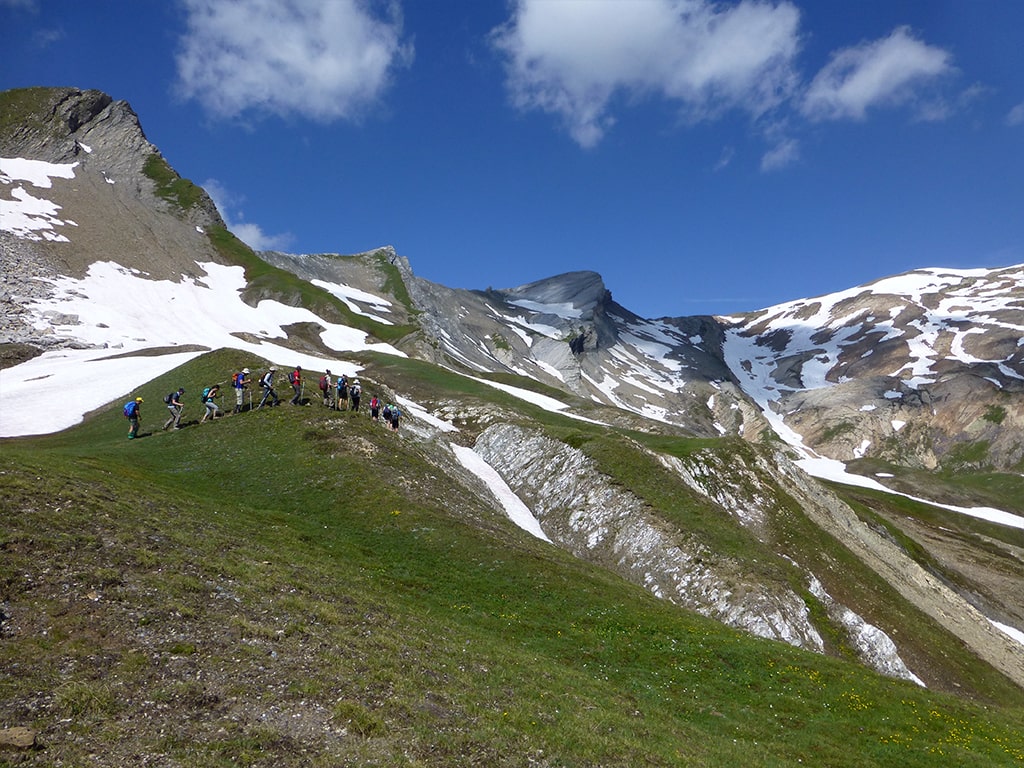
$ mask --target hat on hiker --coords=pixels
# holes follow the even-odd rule
[[[250,374],[250,370],[247,368],[243,368],[242,373],[247,374],[247,375]]]
[[[135,402],[140,403],[144,402],[143,398],[139,397],[137,397],[136,399],[135,397]]]

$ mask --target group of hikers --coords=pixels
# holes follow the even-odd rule
[[[266,405],[278,406],[282,403],[273,386],[278,369],[272,366],[257,380],[262,394],[257,405],[253,406],[251,373],[248,366],[233,374],[230,387],[235,391],[234,415],[245,410],[257,410]],[[319,379],[318,384],[323,406],[338,411],[359,411],[362,397],[362,388],[358,378],[351,381],[343,374],[333,378],[329,368]],[[398,431],[401,412],[397,405],[390,403],[385,404],[374,394],[368,404],[371,421],[383,420],[394,431]],[[163,398],[170,415],[162,427],[163,431],[182,428],[180,423],[185,404],[183,400],[185,389],[180,387]],[[220,384],[214,384],[202,389],[201,402],[206,408],[198,424],[226,415],[217,401],[221,396]],[[287,381],[294,393],[288,404],[303,405],[305,389],[302,366],[297,366],[288,375]],[[128,436],[132,440],[138,435],[142,398],[138,397],[125,403],[123,411],[130,424]],[[248,408],[245,401],[247,391],[249,395]]]

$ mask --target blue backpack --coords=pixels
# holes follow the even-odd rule
[[[124,406],[123,411],[125,418],[131,418],[134,414],[137,406],[136,401],[132,400],[127,402]]]

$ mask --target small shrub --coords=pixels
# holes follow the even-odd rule
[[[1007,415],[1004,407],[997,405],[988,405],[982,418],[994,424],[1001,425]]]

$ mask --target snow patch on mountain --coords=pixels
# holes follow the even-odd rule
[[[39,434],[65,429],[81,421],[83,415],[209,349],[230,348],[314,370],[330,368],[337,373],[357,374],[359,366],[295,351],[285,346],[287,325],[304,322],[322,325],[321,339],[328,348],[340,351],[371,350],[404,357],[403,353],[389,344],[369,343],[364,332],[342,325],[329,323],[308,310],[265,299],[253,308],[242,301],[241,292],[246,285],[243,268],[209,263],[197,264],[206,274],[200,278],[183,278],[181,282],[153,280],[113,262],[96,262],[83,280],[64,276],[53,281],[52,297],[32,302],[27,308],[38,331],[69,338],[90,348],[53,350],[3,372],[3,406],[0,410],[0,436]],[[11,408],[13,402],[60,402],[43,417],[36,408]],[[174,353],[174,347],[191,346],[188,352]],[[234,334],[258,337],[260,341],[247,341]],[[146,350],[162,350],[164,354],[140,354]],[[94,386],[81,386],[83,379]]]
[[[0,189],[11,187],[9,191],[10,198],[0,196],[0,230],[9,232],[20,238],[38,241],[69,242],[66,236],[55,231],[54,227],[77,226],[73,221],[60,219],[57,214],[62,208],[46,198],[32,196],[21,183],[12,187],[17,182],[24,182],[38,189],[52,189],[52,178],[72,179],[75,175],[74,170],[78,163],[63,164],[19,158],[0,158]]]
[[[454,444],[450,445],[460,463],[484,482],[501,504],[510,519],[518,526],[537,538],[550,542],[533,513],[512,490],[501,476],[473,449]]]

